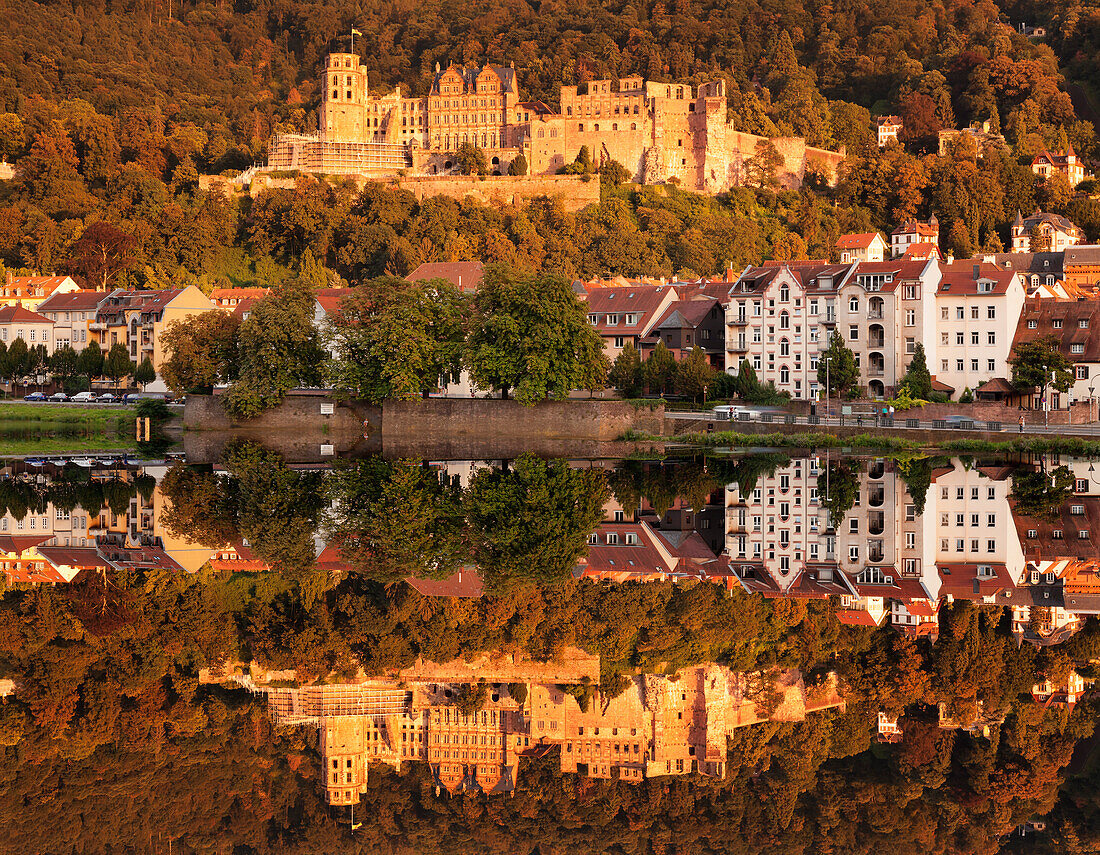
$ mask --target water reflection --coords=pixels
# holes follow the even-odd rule
[[[12,463],[0,477],[0,559],[7,586],[0,604],[0,730],[13,804],[31,805],[12,826],[12,851],[71,851],[75,838],[53,819],[86,799],[101,808],[111,796],[91,783],[107,768],[134,786],[167,756],[181,759],[162,796],[172,816],[161,828],[128,813],[126,845],[151,851],[170,838],[179,851],[209,851],[227,840],[262,851],[317,851],[346,845],[345,807],[357,803],[376,849],[411,852],[395,829],[412,827],[444,849],[448,827],[476,839],[508,829],[506,850],[531,852],[545,833],[569,841],[569,829],[598,826],[607,843],[572,843],[583,851],[616,851],[638,835],[677,833],[705,852],[722,850],[698,837],[697,811],[743,851],[793,851],[829,837],[867,841],[951,839],[944,851],[995,851],[1002,836],[1049,812],[1053,828],[1081,835],[1092,820],[1076,806],[1093,791],[1071,771],[1086,769],[1097,705],[1089,689],[1100,652],[1095,526],[1100,480],[1089,461],[753,455],[672,460],[338,461],[329,467],[294,467],[256,444],[232,447],[218,467],[113,461],[97,468]],[[232,808],[199,797],[209,776],[235,795]],[[107,834],[91,818],[78,851]],[[500,793],[516,793],[516,807],[492,806]]]

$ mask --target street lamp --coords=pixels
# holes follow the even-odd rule
[[[1096,420],[1093,416],[1093,405],[1095,398],[1095,384],[1090,384],[1089,388],[1090,396],[1090,417],[1089,421],[1091,422]]]
[[[830,380],[830,365],[832,357],[825,357],[827,378],[826,379],[826,410],[825,415],[827,424],[830,411],[831,385]]]

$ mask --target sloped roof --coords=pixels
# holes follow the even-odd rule
[[[478,261],[468,261],[466,262],[431,262],[421,264],[404,278],[411,283],[433,279],[445,279],[457,288],[463,291],[470,292],[476,291],[482,283],[484,274],[484,265]]]
[[[331,316],[337,312],[341,300],[352,292],[353,288],[327,288],[315,290],[314,294],[316,301],[320,304],[326,315]]]
[[[42,324],[53,325],[53,321],[47,317],[24,308],[19,304],[0,307],[0,324],[21,323]]]
[[[1071,267],[1100,265],[1100,245],[1088,244],[1077,244],[1066,249],[1064,253],[1063,266],[1067,270]]]
[[[920,241],[908,244],[902,258],[911,259],[927,260],[933,258],[942,260],[942,255],[937,244],[929,241]]]
[[[706,319],[712,308],[720,304],[713,298],[690,300],[680,300],[671,304],[652,329],[680,329],[685,327],[695,329]]]
[[[872,233],[858,233],[842,235],[837,241],[836,246],[837,249],[867,249],[877,238],[885,243],[877,231]]]
[[[1044,298],[1027,298],[1015,331],[1013,344],[1035,340],[1042,337],[1053,336],[1059,341],[1059,350],[1073,362],[1091,362],[1100,361],[1100,300],[1063,300]],[[1072,353],[1072,345],[1082,345],[1082,353]],[[1055,321],[1060,322],[1060,326],[1055,328]],[[1085,322],[1085,329],[1080,326],[1081,322]],[[1029,326],[1034,321],[1035,329]]]
[[[1018,275],[1013,271],[999,268],[989,263],[966,260],[940,266],[942,275],[937,294],[964,295],[1005,295]],[[987,280],[992,282],[992,291],[978,292],[978,280]]]
[[[603,334],[629,333],[640,334],[649,329],[656,313],[671,294],[671,299],[676,300],[678,296],[677,292],[669,286],[653,285],[632,285],[623,287],[595,288],[588,292],[588,313],[597,315],[595,326]],[[608,325],[606,319],[608,314],[615,314],[619,316],[619,323]],[[626,314],[637,314],[637,322],[632,325],[626,324]]]
[[[1020,224],[1026,232],[1042,224],[1047,224],[1064,233],[1072,235],[1084,235],[1079,227],[1067,218],[1058,214],[1043,212],[1037,209],[1032,214],[1022,220]]]
[[[854,626],[874,627],[879,625],[867,611],[860,609],[840,609],[834,613],[839,622],[845,625]]]
[[[440,580],[411,577],[407,578],[406,582],[419,593],[424,596],[433,597],[475,598],[482,596],[484,586],[476,567],[466,567],[457,571],[446,579]]]
[[[55,292],[40,304],[37,309],[40,313],[64,311],[94,311],[108,297],[108,293],[94,290],[79,290],[68,292]]]

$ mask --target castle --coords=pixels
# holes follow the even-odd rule
[[[521,100],[515,67],[494,66],[437,68],[427,97],[405,97],[400,87],[385,95],[371,95],[358,55],[334,52],[328,56],[321,77],[322,96],[317,134],[277,134],[270,143],[268,169],[384,177],[399,175],[446,175],[456,170],[454,153],[462,144],[474,144],[485,152],[491,174],[506,175],[512,162],[522,153],[530,174],[554,174],[587,147],[597,165],[611,159],[624,165],[635,182],[652,184],[670,182],[695,192],[718,193],[746,182],[746,165],[764,138],[738,131],[727,120],[726,83],[719,81],[693,85],[649,82],[638,76],[592,81],[582,87],[561,86],[560,113],[543,102]],[[783,162],[775,174],[784,187],[799,187],[807,171],[820,173],[832,182],[845,153],[808,147],[802,138],[771,139]]]

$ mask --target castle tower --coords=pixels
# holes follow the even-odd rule
[[[322,140],[330,142],[360,142],[365,133],[365,119],[364,104],[367,94],[366,74],[360,65],[359,56],[346,53],[334,53],[327,56],[321,82],[323,96],[320,109],[319,124]]]
[[[362,724],[359,716],[333,716],[323,720],[320,730],[320,745],[326,800],[333,805],[345,805],[358,803],[360,793],[365,786],[364,738]]]

